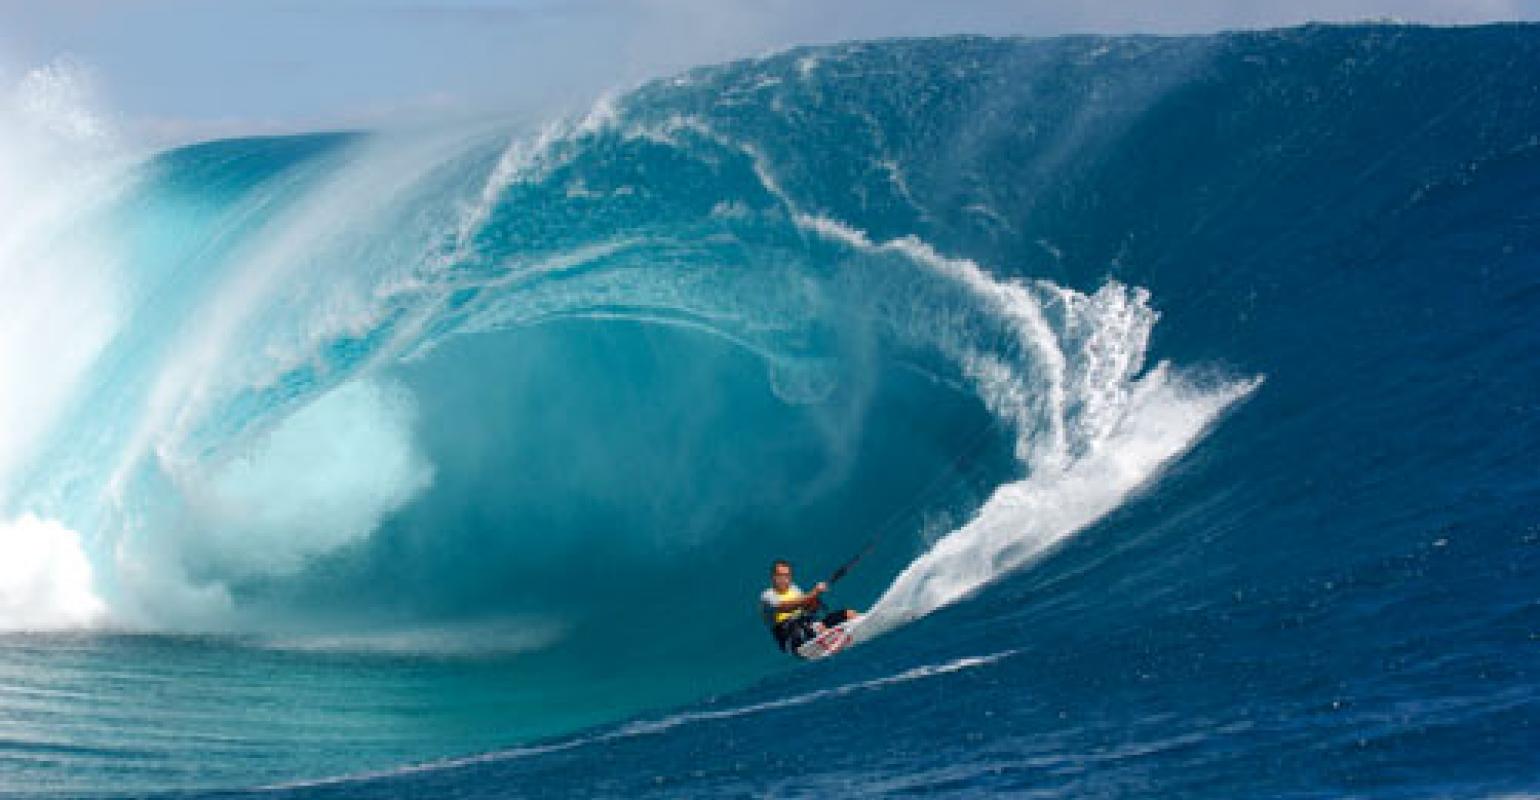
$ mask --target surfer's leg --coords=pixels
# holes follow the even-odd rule
[[[847,609],[841,609],[828,613],[823,620],[824,626],[833,626],[853,619],[858,615],[853,610]]]

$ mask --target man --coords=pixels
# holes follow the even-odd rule
[[[793,571],[790,563],[782,558],[773,562],[771,572],[771,586],[762,593],[760,600],[762,618],[775,636],[778,646],[784,651],[794,653],[798,646],[822,632],[825,628],[858,618],[859,614],[849,608],[828,612],[821,621],[814,618],[821,604],[820,596],[829,589],[824,582],[817,583],[810,593],[805,593],[793,583]]]

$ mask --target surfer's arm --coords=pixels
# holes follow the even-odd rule
[[[816,609],[820,603],[819,597],[827,588],[825,584],[819,582],[812,591],[798,598],[775,603],[773,607],[774,611],[781,612],[799,609]]]

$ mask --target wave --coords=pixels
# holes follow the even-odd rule
[[[718,720],[741,755],[797,730],[834,755],[798,777],[814,793],[893,767],[893,786],[924,786],[953,766],[938,739],[980,733],[991,745],[961,756],[957,789],[1082,791],[1087,768],[1124,785],[1217,793],[1522,792],[1522,723],[1534,693],[1516,649],[1532,599],[1535,183],[1540,173],[1533,28],[1314,27],[1207,37],[914,40],[809,48],[693,71],[605,99],[583,117],[547,124],[224,140],[134,159],[23,120],[39,106],[5,108],[0,143],[30,142],[0,200],[24,211],[0,222],[0,420],[0,628],[89,631],[6,638],[22,686],[60,692],[34,707],[40,726],[102,747],[165,728],[142,785],[234,786],[364,771],[561,737],[626,719],[669,720],[804,696],[803,677],[831,674],[834,686],[1030,642],[1035,658],[1005,658],[985,681],[938,677],[913,699],[924,715],[852,719],[820,702],[778,707],[785,729]],[[804,669],[775,652],[753,609],[766,564],[788,556],[808,583],[878,541],[837,587],[839,604],[868,609],[854,655]],[[697,730],[684,723],[638,747],[706,795],[743,787],[740,776],[695,776]],[[670,793],[596,761],[531,758],[509,773]],[[115,785],[117,771],[39,766],[34,784]],[[508,773],[465,768],[440,793],[496,791]],[[194,687],[168,709],[146,705],[173,670]],[[1020,739],[1055,748],[1063,774],[1047,775]],[[206,733],[229,745],[204,760]],[[211,771],[189,779],[188,752]]]
[[[873,415],[871,373],[899,361],[968,390],[1012,437],[1019,479],[1006,482],[965,526],[907,569],[881,600],[868,631],[922,614],[1011,569],[1103,514],[1199,436],[1211,420],[1255,383],[1242,379],[1200,388],[1163,365],[1141,374],[1153,314],[1147,293],[1112,281],[1090,296],[1052,283],[997,277],[970,260],[946,257],[914,234],[879,243],[848,222],[807,210],[771,155],[694,114],[659,115],[645,91],[619,104],[606,99],[583,119],[514,135],[482,131],[205,145],[157,157],[137,168],[135,188],[97,226],[112,233],[136,302],[85,390],[75,392],[52,447],[12,489],[10,506],[77,530],[97,574],[92,602],[108,606],[115,625],[141,628],[249,631],[307,627],[314,578],[382,555],[404,526],[426,527],[484,499],[435,482],[448,453],[426,451],[421,431],[456,421],[417,419],[434,396],[441,351],[468,337],[507,339],[497,357],[519,357],[517,332],[558,323],[659,325],[719,339],[764,363],[772,396],[784,406],[811,408],[826,452],[849,448],[851,433]],[[669,388],[677,409],[733,394],[701,385]],[[9,615],[7,628],[33,628],[71,617],[43,609]],[[687,502],[729,509],[733,491],[755,492],[748,474],[744,486]],[[603,469],[582,483],[588,493],[611,491]],[[567,537],[559,530],[500,531],[501,536]],[[198,222],[166,234],[171,212]],[[485,424],[497,408],[463,409]],[[675,470],[681,484],[693,480],[687,463]],[[431,601],[417,613],[443,616]]]

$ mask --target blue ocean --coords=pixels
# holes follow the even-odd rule
[[[7,797],[450,798],[553,797],[1536,797],[1540,780],[1540,27],[1439,28],[1375,23],[1185,37],[933,38],[798,48],[665,78],[550,118],[500,117],[399,130],[220,140],[131,156],[95,141],[89,120],[43,101],[0,120],[0,628],[0,794]],[[863,553],[827,600],[866,612],[849,650],[806,663],[779,653],[757,614],[772,559],[790,558],[805,589]]]

